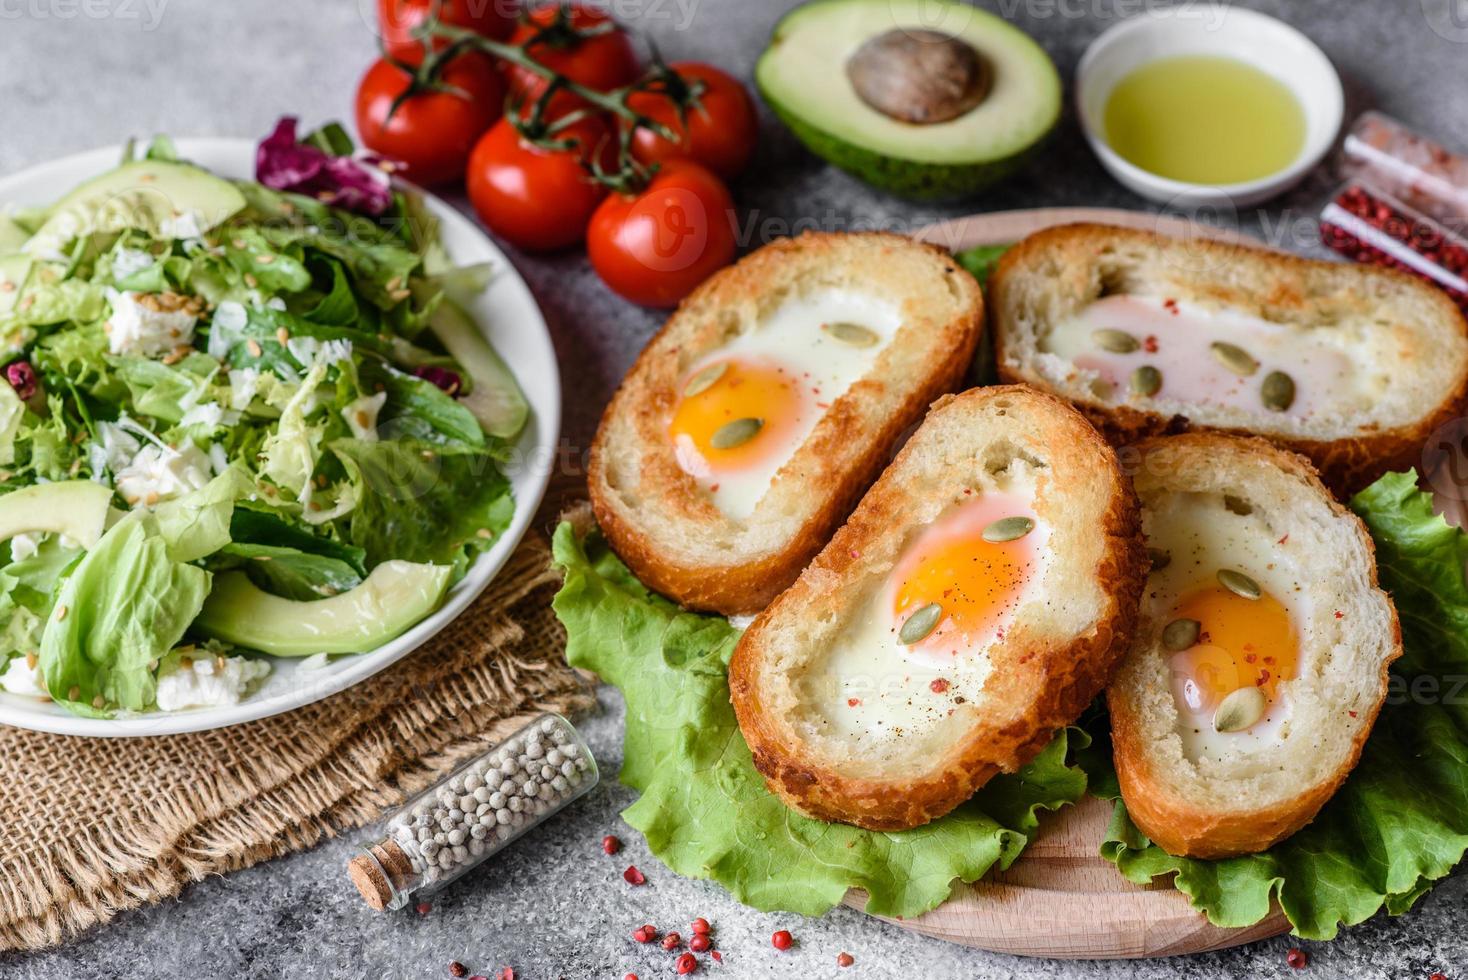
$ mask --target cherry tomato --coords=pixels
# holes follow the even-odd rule
[[[721,179],[698,164],[682,160],[665,163],[643,192],[633,195],[614,194],[604,201],[593,216],[587,233],[589,260],[605,283],[621,296],[643,306],[673,307],[707,277],[732,261],[736,251],[733,202]]]
[[[439,21],[444,24],[464,28],[495,39],[503,40],[511,34],[515,23],[517,4],[510,0],[438,0]],[[410,58],[422,51],[422,43],[411,34],[428,16],[435,6],[435,0],[378,0],[378,19],[381,38],[388,55],[400,59]],[[441,39],[435,41],[435,48],[441,48],[446,43]]]
[[[636,92],[628,98],[628,107],[665,126],[679,136],[677,142],[668,141],[648,128],[638,128],[633,136],[633,152],[636,159],[646,164],[659,163],[676,159],[688,159],[700,164],[726,180],[734,178],[747,167],[756,145],[758,124],[755,107],[747,91],[739,81],[716,67],[701,63],[686,62],[670,65],[689,85],[700,81],[704,87],[695,105],[687,107],[684,120],[680,122],[676,102],[666,94],[651,92]]]
[[[590,116],[557,133],[554,138],[576,140],[578,150],[549,150],[536,146],[521,135],[506,117],[485,133],[471,156],[467,173],[468,194],[480,218],[491,230],[518,247],[534,251],[548,251],[573,245],[582,240],[592,215],[608,192],[587,173],[585,163],[596,155],[603,169],[615,167],[616,143],[604,121]]]
[[[364,144],[372,150],[403,165],[402,174],[417,183],[432,185],[460,178],[477,139],[502,115],[503,87],[490,59],[473,51],[455,57],[444,69],[440,81],[466,94],[426,91],[406,99],[388,119],[393,101],[410,86],[410,74],[381,58],[368,69],[359,86],[356,101],[356,124]]]
[[[559,3],[550,3],[537,8],[518,24],[511,38],[511,43],[523,45],[549,28],[542,41],[529,45],[525,50],[530,57],[574,82],[599,91],[607,91],[630,84],[640,76],[641,67],[628,34],[604,11],[577,3],[568,4],[564,21]],[[511,91],[524,98],[533,98],[543,92],[547,83],[542,77],[524,68],[512,65],[506,69]],[[573,37],[574,32],[605,31],[586,38]]]

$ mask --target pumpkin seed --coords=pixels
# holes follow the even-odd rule
[[[1261,595],[1261,589],[1257,582],[1243,573],[1230,569],[1220,569],[1217,574],[1217,579],[1226,589],[1243,598],[1256,601]]]
[[[943,607],[938,603],[931,603],[915,611],[903,624],[899,632],[899,641],[906,645],[912,645],[920,642],[933,632],[943,615]]]
[[[709,389],[726,373],[728,366],[727,362],[721,362],[709,366],[701,370],[692,376],[685,386],[683,394],[687,398],[693,397]]]
[[[880,339],[876,332],[864,326],[855,323],[839,321],[823,324],[823,328],[835,339],[851,346],[863,348],[874,346]]]
[[[1151,565],[1151,571],[1157,571],[1165,568],[1170,564],[1171,558],[1170,553],[1160,549],[1148,548],[1147,552]]]
[[[1278,371],[1274,371],[1265,376],[1261,386],[1261,400],[1266,408],[1272,411],[1281,412],[1288,410],[1294,402],[1296,390],[1294,382],[1288,374]]]
[[[1201,630],[1201,625],[1199,621],[1194,619],[1180,618],[1169,623],[1162,632],[1162,641],[1165,648],[1171,652],[1177,652],[1191,648],[1197,643]]]
[[[1229,494],[1224,494],[1224,504],[1227,510],[1239,516],[1247,516],[1253,512],[1253,506],[1247,501],[1237,496]]]
[[[1224,342],[1215,342],[1210,345],[1210,349],[1215,359],[1227,369],[1235,374],[1246,377],[1252,375],[1258,370],[1259,364],[1248,352],[1238,346]]]
[[[1036,524],[1031,518],[1020,516],[1015,516],[997,520],[985,527],[982,533],[983,539],[989,542],[998,543],[1016,540],[1023,537],[1032,531]]]
[[[761,430],[764,424],[762,419],[746,417],[729,422],[716,430],[710,440],[710,444],[713,448],[722,450],[733,449],[743,445],[753,439]]]
[[[1156,394],[1162,386],[1162,376],[1160,370],[1150,365],[1144,365],[1134,370],[1130,377],[1130,387],[1133,392],[1144,397],[1149,397]]]
[[[1219,733],[1232,733],[1244,731],[1252,727],[1262,719],[1266,711],[1267,703],[1265,696],[1259,688],[1250,686],[1237,689],[1225,698],[1215,713],[1214,726]]]
[[[1093,342],[1101,349],[1112,353],[1125,354],[1134,352],[1140,348],[1140,344],[1135,337],[1124,331],[1113,329],[1099,329],[1093,331],[1091,335]]]

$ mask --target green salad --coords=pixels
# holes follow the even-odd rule
[[[260,685],[274,657],[316,657],[373,650],[422,620],[508,525],[515,504],[501,466],[527,419],[527,406],[513,378],[464,309],[487,282],[487,267],[453,267],[439,242],[437,222],[416,195],[397,189],[333,127],[297,141],[292,120],[285,120],[259,148],[256,181],[229,180],[180,160],[165,138],[47,206],[0,216],[0,334],[6,347],[0,394],[0,540],[0,682],[5,692],[49,699],[82,716],[103,716],[235,703]]]

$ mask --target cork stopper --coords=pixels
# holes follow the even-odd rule
[[[348,862],[348,874],[352,882],[370,907],[379,911],[387,909],[397,893],[410,885],[413,875],[411,864],[406,854],[396,841],[389,839],[367,848],[367,853],[357,855]]]

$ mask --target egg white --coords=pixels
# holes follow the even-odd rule
[[[894,612],[894,598],[902,584],[895,570],[903,566],[901,557],[883,581],[876,585],[832,644],[829,653],[812,669],[804,685],[808,704],[818,705],[822,733],[836,739],[863,745],[865,754],[897,749],[900,741],[922,740],[934,736],[957,711],[974,711],[982,698],[984,686],[994,667],[989,653],[1022,608],[1043,590],[1044,573],[1050,562],[1048,543],[1051,528],[1041,519],[1027,537],[1034,561],[1018,598],[988,636],[974,638],[974,646],[958,656],[940,659],[899,641],[900,618]],[[1014,464],[1000,489],[982,494],[978,501],[992,506],[992,519],[1033,511],[1035,494],[1034,474],[1023,464]],[[925,543],[922,534],[967,500],[944,510],[933,523],[910,533],[904,555]],[[935,691],[931,685],[941,679],[947,686]]]
[[[1161,628],[1182,599],[1197,588],[1214,585],[1219,568],[1237,569],[1252,578],[1284,607],[1296,632],[1297,646],[1303,653],[1314,608],[1302,572],[1262,513],[1238,514],[1227,507],[1221,494],[1175,493],[1149,503],[1143,512],[1148,548],[1164,552],[1170,557],[1165,567],[1152,571],[1144,601],[1148,605],[1149,619]],[[1194,714],[1179,694],[1184,679],[1174,673],[1172,686],[1178,710],[1177,730],[1186,757],[1194,762],[1204,758],[1217,761],[1249,753],[1277,751],[1289,734],[1292,711],[1289,680],[1278,685],[1279,694],[1262,720],[1244,732],[1220,733],[1213,728],[1213,708]],[[1165,650],[1158,655],[1172,657]]]
[[[900,308],[881,299],[848,290],[828,289],[792,296],[762,319],[755,327],[701,357],[685,374],[690,378],[709,364],[733,358],[779,364],[801,384],[805,406],[783,445],[770,448],[756,464],[696,477],[710,494],[716,507],[730,519],[743,520],[751,515],[778,473],[806,440],[828,408],[869,371],[901,326]],[[852,322],[876,332],[879,342],[863,348],[834,339],[822,326],[834,322]]]

